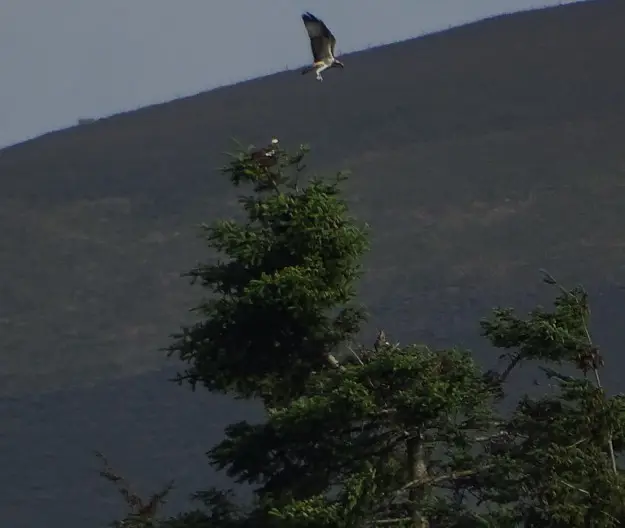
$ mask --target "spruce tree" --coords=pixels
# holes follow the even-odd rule
[[[511,309],[497,308],[480,324],[483,335],[505,363],[501,371],[486,371],[462,348],[432,349],[424,344],[390,343],[382,331],[373,346],[353,344],[366,313],[354,301],[361,259],[366,248],[366,231],[351,218],[339,188],[341,173],[331,182],[311,177],[303,182],[305,147],[290,155],[275,141],[265,148],[240,150],[223,170],[235,186],[250,184],[254,193],[240,199],[246,221],[222,221],[204,228],[207,244],[226,258],[197,265],[188,275],[203,286],[208,296],[196,309],[200,321],[177,334],[169,351],[189,365],[177,380],[238,397],[260,399],[267,415],[262,423],[239,422],[226,427],[225,438],[207,453],[213,467],[252,487],[253,501],[239,506],[230,490],[209,489],[195,494],[203,506],[163,522],[144,525],[174,528],[357,528],[370,527],[613,528],[625,522],[625,484],[619,460],[625,439],[625,397],[608,395],[599,382],[603,359],[591,336],[587,293],[582,288],[566,289],[547,274],[545,281],[558,290],[552,309],[536,308],[523,319]],[[542,382],[529,394],[510,393],[508,379],[520,366],[531,366],[540,373]]]
[[[358,331],[365,314],[362,308],[354,304],[355,283],[361,272],[361,257],[368,247],[364,228],[348,215],[347,205],[341,197],[339,185],[347,177],[340,172],[330,181],[312,176],[303,181],[308,148],[303,145],[292,155],[274,139],[271,145],[260,149],[241,150],[231,155],[231,162],[221,170],[236,187],[248,184],[254,192],[239,199],[246,218],[244,222],[223,219],[203,228],[207,244],[221,255],[217,262],[199,264],[187,274],[194,282],[199,281],[209,296],[194,310],[202,320],[178,333],[169,351],[190,365],[178,378],[194,385],[200,383],[209,390],[232,394],[242,398],[259,398],[268,405],[282,404],[301,392],[304,382],[312,372],[335,362],[335,352]]]

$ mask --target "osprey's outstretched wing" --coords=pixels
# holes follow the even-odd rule
[[[310,39],[312,53],[315,62],[323,61],[333,57],[336,43],[336,38],[322,21],[308,12],[301,15]]]

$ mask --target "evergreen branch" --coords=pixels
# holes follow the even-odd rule
[[[553,276],[550,273],[543,269],[542,271],[545,276],[545,283],[556,285],[564,295],[577,301],[577,298],[567,289],[557,282]],[[610,431],[608,438],[608,448],[614,474],[618,476],[618,470],[613,441],[613,435]],[[598,369],[597,354],[593,352],[592,355],[591,361],[597,387],[603,391]],[[583,312],[582,317],[583,328],[586,336],[588,346],[594,349],[589,329],[586,314]]]

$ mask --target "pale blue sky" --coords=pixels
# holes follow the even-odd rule
[[[306,64],[310,61],[309,43],[299,14],[309,10],[325,21],[337,37],[337,53],[346,52],[405,39],[496,14],[565,2],[549,0],[160,0],[0,0],[0,148],[49,131],[73,125],[80,117],[100,117],[208,90],[214,87]]]

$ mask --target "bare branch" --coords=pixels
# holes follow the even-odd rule
[[[412,519],[405,517],[407,518],[390,519],[386,519],[382,520],[374,521],[374,524],[379,525],[388,525],[395,524],[403,522],[409,521]]]
[[[358,355],[353,349],[351,346],[347,345],[348,350],[351,352],[360,364],[362,366],[364,366],[364,362],[362,360]]]
[[[95,455],[103,462],[104,468],[100,473],[100,475],[114,484],[123,498],[130,510],[130,512],[127,518],[144,519],[142,520],[151,519],[156,515],[159,506],[165,503],[165,497],[170,493],[174,486],[174,482],[170,481],[162,490],[151,495],[148,500],[143,500],[138,494],[131,490],[130,486],[125,479],[115,472],[104,455],[100,451],[95,451]]]
[[[424,479],[418,479],[408,482],[397,491],[397,493],[402,492],[412,487],[438,484],[445,481],[455,480],[475,475],[490,468],[494,467],[494,464],[489,464],[482,467],[434,476]]]
[[[587,491],[583,489],[577,487],[559,478],[557,478],[558,481],[568,487],[575,490],[580,492],[588,496],[590,496],[590,493]]]

